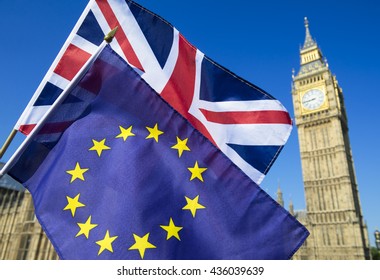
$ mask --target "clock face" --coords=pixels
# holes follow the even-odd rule
[[[325,100],[325,96],[324,92],[318,89],[311,89],[304,94],[301,101],[304,108],[308,110],[315,110],[321,107]]]

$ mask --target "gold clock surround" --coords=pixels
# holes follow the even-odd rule
[[[300,102],[301,112],[302,115],[305,115],[317,112],[328,109],[329,107],[328,99],[325,88],[322,86],[320,87],[316,87],[310,88],[307,90],[301,91],[299,97]],[[314,109],[306,108],[302,103],[303,98],[304,100],[304,96],[314,90],[319,91],[323,93],[324,94],[324,98],[323,102],[316,108]]]

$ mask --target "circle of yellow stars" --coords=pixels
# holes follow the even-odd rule
[[[157,249],[155,245],[149,242],[150,233],[146,233],[143,237],[133,233],[134,243],[127,250],[137,250],[142,260],[147,249]],[[180,235],[180,231],[184,228],[175,224],[171,216],[167,224],[159,225],[166,233],[166,240],[173,238],[181,242]],[[181,209],[184,211],[189,211],[194,219],[198,211],[207,208],[199,202],[200,197],[198,195],[193,198],[185,196],[186,205]],[[112,244],[119,236],[112,236],[109,230],[106,230],[104,238],[95,242],[99,247],[98,256],[105,251],[113,252],[113,248]],[[65,172],[71,176],[70,184],[77,180],[81,181],[85,181],[86,172],[91,169],[81,166],[79,162],[76,162],[74,168]],[[62,211],[70,211],[73,218],[78,208],[87,206],[80,201],[80,192],[74,197],[66,196],[67,204]],[[75,237],[85,236],[84,238],[89,239],[90,232],[99,225],[92,222],[91,214],[84,223],[77,223],[79,230]],[[87,150],[90,152],[96,152],[97,156],[101,157],[104,152],[111,150],[111,147],[106,145],[106,138],[99,140],[92,139],[92,146]],[[200,167],[197,160],[192,167],[187,168],[190,173],[189,181],[198,180],[203,183],[203,173],[208,169],[205,167]],[[175,145],[171,146],[171,149],[177,150],[179,159],[186,152],[192,151],[188,146],[188,138],[182,139],[177,136]],[[147,140],[151,139],[158,144],[159,138],[164,132],[160,130],[157,123],[152,127],[146,126],[148,133],[145,139]],[[130,137],[136,136],[133,132],[133,125],[126,128],[119,126],[120,133],[114,138],[120,138],[125,142]]]

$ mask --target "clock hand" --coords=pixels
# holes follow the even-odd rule
[[[307,103],[312,101],[316,99],[317,98],[312,98],[314,99],[310,99],[306,101],[303,102],[306,103]]]

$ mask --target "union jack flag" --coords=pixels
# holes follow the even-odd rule
[[[292,127],[291,120],[288,113],[281,103],[263,90],[232,73],[213,61],[192,45],[168,22],[134,2],[127,0],[91,0],[84,11],[14,128],[25,134],[30,133],[37,123],[103,41],[104,35],[117,26],[118,30],[111,46],[114,50],[130,64],[154,90],[222,151],[254,181],[259,184],[263,179],[289,137]],[[73,121],[69,119],[62,119],[46,125],[40,133],[48,135],[62,131]]]

